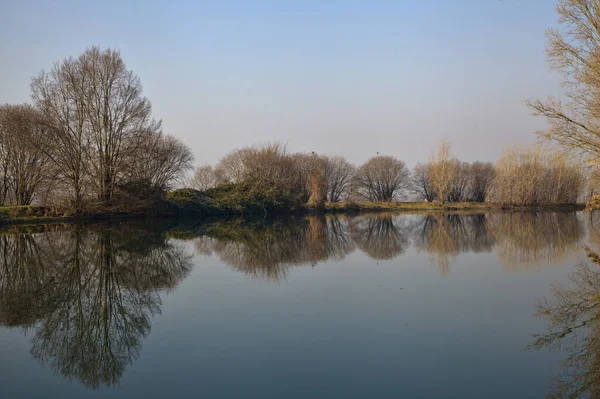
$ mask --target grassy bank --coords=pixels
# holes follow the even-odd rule
[[[54,208],[35,206],[0,207],[0,224],[20,224],[104,220],[110,219],[159,218],[217,218],[226,216],[278,214],[352,213],[395,212],[439,212],[468,211],[477,212],[502,211],[584,210],[585,204],[567,205],[521,206],[508,206],[499,204],[462,202],[441,204],[437,203],[411,202],[370,202],[354,203],[348,202],[326,203],[324,208],[318,209],[303,207],[286,208],[277,203],[266,203],[259,200],[247,202],[234,202],[231,198],[216,200],[203,194],[169,197],[161,210],[144,213],[108,212],[86,213],[76,215],[68,211]]]

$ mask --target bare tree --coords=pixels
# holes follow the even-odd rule
[[[40,114],[31,105],[6,105],[0,107],[0,204],[4,204],[9,196],[15,205],[27,205],[31,204],[41,183],[46,179],[53,178],[48,175],[47,158],[40,149],[31,144],[46,130],[42,123]]]
[[[493,180],[495,176],[495,169],[492,163],[475,162],[470,165],[470,185],[469,200],[475,202],[484,202],[487,198],[492,185]]]
[[[245,160],[250,150],[249,148],[243,148],[245,149],[235,150],[229,153],[222,158],[215,167],[215,177],[217,181],[217,184],[224,184],[237,183],[241,182],[244,176]]]
[[[85,96],[87,81],[78,62],[73,57],[56,64],[49,72],[41,72],[31,83],[32,97],[36,106],[43,114],[47,127],[45,134],[39,136],[35,142],[42,151],[46,154],[57,169],[59,182],[67,186],[76,212],[81,211],[86,190],[87,161],[88,153],[87,149],[90,142],[86,119],[86,101]]]
[[[494,202],[511,205],[543,205],[556,204],[560,205],[573,204],[581,197],[585,184],[585,177],[579,165],[571,160],[563,154],[555,154],[544,152],[538,147],[521,149],[511,148],[504,151],[496,166],[496,172],[489,198]]]
[[[589,157],[593,166],[597,169],[597,160],[600,155],[600,2],[589,0],[559,0],[556,9],[558,21],[564,29],[552,29],[547,31],[547,56],[552,69],[562,74],[563,78],[562,84],[565,89],[564,100],[550,97],[545,101],[536,100],[526,102],[536,115],[545,117],[549,124],[549,129],[537,133],[542,139],[559,145],[562,149]],[[600,197],[595,197],[589,204],[591,209],[600,207]]]
[[[451,182],[447,197],[447,201],[452,202],[460,202],[467,201],[469,194],[469,190],[471,175],[470,176],[471,170],[470,164],[456,160],[452,161],[455,172]]]
[[[171,189],[177,184],[182,182],[186,172],[192,169],[193,155],[190,149],[182,142],[173,136],[154,131],[147,131],[136,138],[142,142],[136,145],[138,150],[130,154],[129,158],[124,160],[122,178],[117,181],[122,183],[131,182],[142,182],[161,189]]]
[[[358,168],[354,177],[353,184],[353,188],[358,196],[364,199],[372,201],[391,201],[399,197],[410,185],[410,173],[404,162],[391,156],[377,156],[372,158]]]
[[[243,164],[243,181],[247,184],[259,187],[278,187],[290,194],[302,192],[304,190],[306,183],[303,179],[293,158],[287,151],[286,147],[279,143],[275,142],[246,149]]]
[[[440,144],[436,152],[431,156],[429,164],[429,174],[434,191],[438,200],[444,202],[450,192],[453,180],[455,179],[457,171],[457,164],[451,154],[450,149],[450,145],[447,141],[443,140]]]
[[[330,174],[329,169],[330,165],[328,161],[327,157],[312,154],[307,182],[307,186],[310,196],[307,204],[311,207],[316,208],[324,208],[327,197],[328,179]]]
[[[429,164],[417,164],[414,169],[412,173],[412,180],[411,191],[416,195],[418,199],[430,202],[435,200],[436,198],[435,192],[429,174]]]
[[[189,184],[190,187],[197,190],[204,191],[208,189],[216,187],[216,181],[215,172],[213,167],[209,165],[203,165],[195,169],[194,174]]]
[[[341,156],[328,157],[327,196],[327,200],[331,202],[337,202],[347,197],[351,182],[356,168]]]
[[[127,167],[132,155],[137,152],[142,141],[138,137],[149,132],[160,133],[160,124],[152,120],[150,102],[141,95],[142,87],[139,78],[131,71],[127,69],[118,51],[110,49],[103,51],[93,46],[75,59],[71,58],[56,64],[49,73],[43,72],[32,81],[33,100],[42,111],[51,127],[52,134],[43,141],[40,146],[62,171],[64,177],[71,182],[76,208],[80,209],[85,190],[84,181],[88,176],[94,192],[103,204],[109,204],[115,189],[123,175],[123,170]]]
[[[290,154],[284,145],[276,142],[241,149],[231,152],[220,161],[215,168],[215,175],[217,184],[233,184],[264,199],[269,198],[268,202],[273,202],[277,207],[286,206],[294,207],[308,200],[307,192],[308,178],[311,168],[311,156],[303,154]]]
[[[542,138],[555,142],[569,150],[582,151],[596,158],[600,156],[600,2],[591,0],[559,0],[556,10],[559,16],[558,21],[566,29],[560,30],[552,29],[547,31],[547,54],[551,68],[563,74],[563,85],[566,89],[564,102],[555,98],[549,98],[545,101],[529,101],[528,105],[532,108],[535,114],[546,117],[550,125],[548,130],[538,133]]]

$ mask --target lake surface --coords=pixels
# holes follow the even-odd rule
[[[512,213],[330,216],[204,222],[132,222],[4,228],[0,235],[0,398],[163,398],[489,398],[600,397],[600,240],[600,218],[573,212]]]

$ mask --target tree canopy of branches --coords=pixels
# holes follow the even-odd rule
[[[528,105],[532,108],[535,114],[546,117],[550,125],[548,130],[539,133],[543,138],[556,142],[570,150],[583,151],[597,158],[600,154],[600,2],[592,0],[559,0],[556,10],[559,16],[558,21],[564,28],[563,30],[551,29],[547,31],[547,55],[551,68],[562,74],[565,90],[565,102],[555,98],[550,98],[545,101],[529,101]]]
[[[151,184],[167,186],[179,178],[182,172],[191,166],[192,156],[190,150],[173,137],[161,135],[161,123],[152,119],[150,102],[143,96],[140,80],[133,72],[127,69],[118,51],[93,47],[75,58],[69,58],[55,64],[50,71],[41,73],[33,79],[31,85],[34,104],[42,112],[47,128],[35,141],[38,147],[49,159],[58,172],[58,180],[64,183],[70,193],[75,209],[80,212],[86,199],[95,198],[104,206],[109,205],[117,188],[132,178],[139,178],[140,173]]]
[[[478,202],[483,202],[487,200],[496,172],[493,163],[475,162],[470,165],[470,186],[469,201]]]
[[[47,158],[40,149],[32,145],[32,141],[37,139],[45,130],[40,114],[30,105],[5,105],[0,107],[0,205],[12,204],[17,205],[30,205],[47,177],[48,169]]]
[[[361,198],[371,201],[391,201],[401,196],[410,186],[410,172],[403,161],[397,159],[391,156],[377,156],[370,159],[358,168],[353,179],[353,190]]]
[[[418,199],[430,202],[436,200],[436,195],[433,188],[430,177],[429,172],[429,165],[419,163],[414,167],[412,174],[412,182],[411,189],[412,193],[416,195]]]
[[[545,117],[549,124],[548,130],[537,132],[542,139],[558,144],[566,150],[590,157],[593,165],[597,169],[600,155],[600,2],[593,0],[559,0],[556,9],[561,29],[551,29],[547,31],[547,56],[551,68],[562,75],[562,85],[565,89],[564,100],[552,97],[544,101],[536,100],[526,102],[535,114]],[[594,202],[600,204],[600,200]]]
[[[356,168],[341,156],[328,157],[327,180],[327,200],[331,202],[336,202],[347,198],[351,184]]]
[[[578,164],[570,160],[565,155],[542,152],[538,146],[532,148],[520,149],[510,148],[504,151],[496,166],[496,175],[494,179],[490,195],[492,201],[504,204],[519,205],[575,204],[582,194],[585,186],[585,178]]]
[[[191,188],[204,190],[210,186],[215,187],[226,185],[241,185],[263,194],[274,193],[292,203],[299,205],[306,203],[313,207],[322,207],[326,200],[337,201],[347,198],[355,168],[341,156],[330,157],[313,153],[290,153],[282,143],[276,142],[234,150],[223,157],[214,168],[207,166],[196,169],[196,175],[190,183]]]
[[[204,191],[215,187],[217,182],[214,168],[210,165],[202,165],[204,166],[197,167],[194,171],[193,177],[192,178],[188,185],[189,187],[200,191]]]
[[[428,169],[432,187],[438,200],[442,202],[446,201],[449,194],[452,188],[452,184],[456,178],[458,164],[451,154],[450,149],[450,144],[446,141],[442,141],[439,146],[436,152],[431,156]]]

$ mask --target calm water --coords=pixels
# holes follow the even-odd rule
[[[56,225],[4,230],[0,235],[0,398],[162,397],[223,398],[477,398],[599,397],[600,391],[600,266],[600,221],[584,214],[545,212],[461,215],[395,215],[289,218],[188,224],[137,222],[83,225]]]

